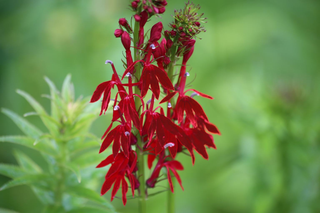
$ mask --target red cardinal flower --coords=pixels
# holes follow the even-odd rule
[[[111,167],[105,177],[105,180],[102,186],[101,191],[101,195],[103,195],[110,190],[114,183],[114,186],[111,195],[111,201],[113,200],[116,194],[120,187],[120,183],[122,186],[122,201],[125,206],[127,201],[126,195],[128,188],[128,184],[125,178],[126,176],[130,182],[132,194],[134,197],[134,191],[138,185],[138,181],[134,175],[132,174],[136,169],[137,156],[133,149],[130,153],[129,158],[125,156],[121,151],[115,158],[114,155],[110,155],[97,166],[97,168],[105,167],[111,163]]]
[[[156,132],[157,140],[162,150],[169,143],[176,143],[177,139],[183,146],[187,148],[190,154],[192,159],[192,163],[194,164],[194,159],[195,161],[193,150],[192,152],[193,146],[190,140],[181,128],[175,124],[168,118],[166,117],[162,114],[155,112],[151,110],[149,110],[142,113],[141,117],[141,121],[143,120],[144,116],[146,117],[145,122],[142,129],[142,136],[147,135],[148,137],[148,141],[149,141],[146,146],[147,147],[151,142]]]
[[[159,160],[151,176],[146,182],[147,186],[150,188],[154,188],[158,178],[160,174],[161,168],[166,167],[167,171],[167,176],[171,191],[174,192],[170,171],[173,173],[182,189],[183,190],[184,190],[181,179],[179,175],[176,170],[182,170],[184,169],[181,163],[175,160],[168,161],[164,160],[168,157],[162,157],[160,156]]]
[[[158,67],[152,64],[151,65],[151,61],[152,47],[154,50],[155,46],[151,44],[148,50],[145,61],[141,60],[139,60],[135,61],[132,65],[127,68],[123,75],[122,80],[128,72],[133,68],[136,63],[144,61],[143,62],[145,63],[143,68],[141,77],[139,82],[142,86],[141,87],[141,96],[143,97],[147,94],[149,87],[150,86],[151,86],[151,90],[157,99],[159,98],[160,92],[159,82],[165,88],[169,90],[173,90],[174,89],[172,84],[166,72]]]
[[[113,89],[115,84],[116,85],[117,85],[119,91],[121,91],[125,92],[125,90],[119,78],[114,66],[113,62],[109,60],[108,60],[104,63],[106,64],[110,63],[112,67],[114,74],[112,75],[112,79],[109,81],[104,82],[98,85],[91,98],[90,103],[91,103],[98,101],[101,97],[104,93],[102,102],[100,115],[107,110],[110,101],[111,89]],[[124,97],[122,92],[121,95],[121,97]]]

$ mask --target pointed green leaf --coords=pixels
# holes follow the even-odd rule
[[[57,155],[57,151],[51,147],[48,143],[50,142],[48,141],[41,143],[36,143],[36,145],[34,145],[35,140],[29,137],[21,136],[0,136],[0,142],[9,142],[18,144],[34,149],[44,153],[48,155],[55,156]]]
[[[0,208],[0,212],[3,213],[19,213],[15,211],[2,208]]]
[[[81,155],[77,157],[72,160],[74,164],[78,165],[82,168],[86,168],[86,167],[99,164],[102,160],[104,160],[106,156],[108,153],[103,154],[105,155],[100,155],[98,154],[99,150],[97,149],[98,150],[93,150]],[[108,149],[107,150],[105,152],[109,151],[111,155],[110,149]]]
[[[63,166],[73,172],[77,177],[78,182],[80,183],[81,181],[81,176],[79,166],[76,164],[72,163],[68,162],[70,163],[65,163]]]
[[[11,118],[14,123],[27,135],[35,139],[37,139],[42,133],[41,131],[31,124],[26,120],[10,110],[2,108],[1,111],[5,114],[10,118]]]
[[[15,158],[17,159],[18,163],[24,170],[29,172],[32,173],[41,173],[42,171],[42,169],[32,160],[26,155],[23,153],[16,150],[15,149],[14,154]]]
[[[72,83],[71,82],[71,76],[72,75],[68,74],[65,79],[63,83],[62,90],[62,96],[63,100],[67,103],[75,101],[74,100],[74,88]]]
[[[31,175],[26,175],[18,177],[14,179],[3,185],[0,189],[0,191],[16,186],[23,185],[35,185],[39,187],[46,188],[47,188],[47,184],[43,183],[46,181],[52,181],[52,177],[47,175],[48,174],[29,174]]]
[[[17,90],[17,93],[24,97],[34,109],[39,115],[41,119],[49,131],[55,135],[59,134],[58,133],[58,128],[56,124],[50,119],[48,119],[47,113],[39,103],[31,96],[27,93],[23,91],[19,90]]]
[[[66,189],[66,193],[68,193],[68,194],[80,197],[85,198],[87,199],[95,202],[105,206],[109,208],[110,209],[114,210],[114,207],[107,201],[96,192],[90,189],[79,186],[73,186],[71,187],[67,187]]]
[[[37,187],[31,187],[35,194],[41,202],[45,205],[55,204],[54,203],[54,193],[51,191],[44,190]]]
[[[72,143],[69,142],[68,145],[68,150],[69,150],[71,154],[75,154],[75,153],[89,149],[91,149],[96,148],[94,149],[98,150],[100,146],[100,140],[92,140],[90,141],[85,141],[87,142],[79,141],[81,142],[76,141]]]
[[[60,113],[62,108],[61,99],[59,95],[59,93],[54,84],[49,78],[45,77],[45,81],[46,81],[50,88],[51,100],[51,115],[54,119],[59,120],[61,117],[61,113]]]
[[[102,209],[104,208],[90,207],[81,207],[83,208],[79,208],[73,209],[69,211],[66,212],[69,213],[89,213],[87,212],[94,213],[110,213],[115,211],[110,210]]]
[[[28,173],[25,171],[21,168],[17,166],[5,164],[0,164],[0,174],[11,178],[15,178],[26,175]]]

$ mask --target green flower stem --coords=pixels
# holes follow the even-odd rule
[[[145,172],[143,150],[143,143],[139,131],[135,131],[137,132],[136,137],[137,135],[137,148],[136,148],[138,167],[138,176],[140,183],[139,189],[140,193],[139,204],[139,212],[142,213],[146,213],[146,203],[145,182]],[[134,46],[136,46],[138,42],[139,38],[139,22],[135,22],[134,31]],[[135,76],[134,81],[137,82],[139,81],[141,74],[141,65],[138,63],[135,67]],[[139,98],[135,98],[135,105],[138,112],[140,118],[141,109],[140,108],[141,106],[141,102]],[[138,49],[134,49],[134,61],[141,59],[139,53]],[[140,91],[138,87],[135,87],[134,93],[140,95]]]
[[[174,200],[175,198],[174,193],[171,192],[169,183],[168,182],[168,187],[169,189],[167,193],[167,213],[174,213],[175,211],[174,212],[175,208],[175,200]],[[176,179],[172,178],[172,183],[174,187],[174,185],[175,181],[174,180]]]
[[[67,155],[66,151],[67,151],[66,147],[66,143],[67,142],[63,141],[58,142],[61,144],[61,155],[58,164],[58,178],[57,187],[55,193],[55,204],[56,208],[58,208],[62,207],[64,187],[65,183],[66,173],[66,169],[64,166],[67,160]]]

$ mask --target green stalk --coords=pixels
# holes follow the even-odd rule
[[[139,204],[139,212],[142,213],[146,213],[146,203],[145,182],[145,172],[143,150],[143,143],[139,131],[136,131],[137,141],[137,148],[136,148],[138,167],[138,176],[140,183],[139,189],[140,193]],[[136,46],[138,42],[139,38],[139,22],[135,22],[134,31],[134,36],[133,40],[134,42],[134,46]],[[141,65],[138,63],[135,67],[135,77],[133,80],[136,82],[138,82],[140,78],[141,74]],[[140,118],[141,111],[140,106],[141,108],[141,102],[139,98],[135,98],[135,105],[138,112]],[[134,49],[134,61],[141,59],[139,53],[138,49]],[[138,87],[134,87],[134,93],[140,95],[140,91]]]
[[[58,180],[57,187],[55,193],[55,208],[59,209],[60,208],[62,207],[63,197],[64,189],[66,174],[66,170],[64,166],[66,163],[67,159],[66,146],[66,142],[64,141],[60,141],[61,147],[61,153],[58,164]]]
[[[175,197],[173,193],[172,193],[170,189],[170,185],[168,183],[168,187],[169,189],[167,193],[167,213],[174,213],[175,211],[174,212],[175,208],[175,204],[174,206],[175,202],[174,202]],[[176,179],[172,178],[172,183],[174,187],[175,180],[174,182],[174,180]]]

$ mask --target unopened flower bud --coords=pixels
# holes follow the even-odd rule
[[[117,37],[117,38],[121,36],[123,32],[124,31],[120,29],[116,29],[114,33],[115,37]]]
[[[131,40],[129,34],[125,31],[124,31],[121,36],[121,41],[123,45],[126,50],[130,49]]]
[[[137,8],[138,4],[136,1],[133,1],[131,4],[132,8],[135,9]]]
[[[195,22],[195,25],[199,27],[200,26],[200,22]]]
[[[183,30],[183,27],[180,26],[178,29],[181,31]]]
[[[180,34],[181,38],[182,37],[186,36],[186,33],[182,32]]]
[[[120,17],[119,22],[120,25],[125,27],[127,24],[127,20],[125,18],[121,18]]]
[[[173,41],[171,39],[167,39],[167,41],[166,45],[167,49],[170,49],[173,44]]]
[[[175,35],[176,37],[176,32],[172,30],[170,33],[172,34],[170,35],[174,37]]]
[[[153,10],[157,15],[159,13],[159,9],[157,7],[153,6]]]
[[[152,28],[150,33],[150,37],[149,42],[152,43],[157,41],[161,38],[161,34],[163,27],[163,26],[162,22],[159,22],[155,24]]]
[[[171,28],[176,28],[176,25],[174,24],[170,25],[173,27]]]
[[[136,14],[135,13],[134,18],[137,22],[140,22],[141,18],[138,14]]]
[[[159,14],[163,14],[165,11],[166,10],[165,7],[161,7],[160,9],[159,7]]]
[[[167,56],[165,56],[164,59],[164,61],[163,61],[165,65],[169,65],[170,63],[170,58]]]

